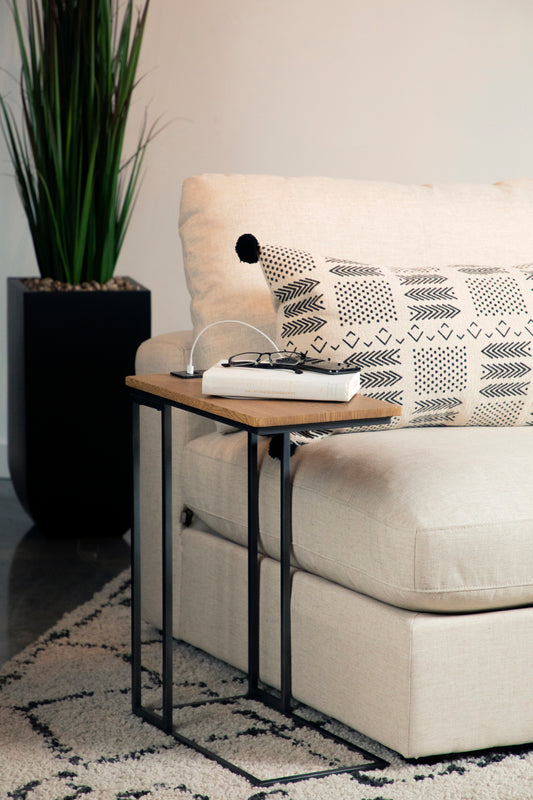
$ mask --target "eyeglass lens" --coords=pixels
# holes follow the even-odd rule
[[[244,353],[232,356],[229,362],[235,365],[246,366],[251,366],[259,362],[261,357],[261,353],[255,353],[251,352],[249,353]]]
[[[259,364],[282,366],[294,366],[302,363],[303,359],[302,354],[282,351],[278,352],[272,353],[247,352],[232,356],[230,360],[231,364],[242,366],[251,366]]]
[[[279,365],[283,365],[292,366],[300,364],[302,361],[302,357],[299,353],[280,352],[271,354],[271,359],[272,363]]]

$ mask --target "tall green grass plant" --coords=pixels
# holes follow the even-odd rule
[[[140,6],[129,0],[10,0],[21,61],[20,84],[21,107],[17,116],[6,95],[0,97],[0,121],[33,240],[40,276],[75,284],[93,280],[104,283],[112,277],[130,220],[137,193],[144,154],[153,132],[144,121],[132,155],[123,159],[124,139],[150,0],[142,0]]]

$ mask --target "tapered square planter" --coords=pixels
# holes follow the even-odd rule
[[[97,536],[120,536],[129,529],[131,522],[131,451],[128,396],[124,384],[125,376],[134,373],[135,354],[139,345],[151,336],[151,298],[149,290],[139,285],[138,290],[109,291],[37,292],[27,288],[21,279],[8,277],[8,461],[15,492],[38,528],[46,535],[60,537]]]

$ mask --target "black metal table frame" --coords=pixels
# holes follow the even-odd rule
[[[292,700],[291,625],[291,575],[290,554],[292,542],[292,515],[290,465],[290,432],[324,428],[326,423],[256,427],[137,389],[130,389],[132,416],[133,478],[132,561],[132,712],[185,744],[258,786],[292,782],[310,778],[387,767],[388,762],[295,713]],[[245,695],[210,699],[186,704],[187,706],[221,702],[226,703],[243,697],[257,700],[289,717],[299,726],[313,729],[364,757],[366,763],[262,780],[212,751],[179,733],[173,723],[172,608],[172,461],[171,411],[173,407],[231,425],[247,432],[248,508],[248,690]],[[141,647],[140,466],[140,405],[157,410],[161,415],[162,520],[162,709],[161,715],[142,705],[141,688],[142,658]],[[258,557],[259,507],[258,436],[278,435],[281,439],[280,472],[280,611],[281,692],[267,691],[259,685],[259,561]],[[375,425],[390,422],[390,417],[328,422],[327,429]]]

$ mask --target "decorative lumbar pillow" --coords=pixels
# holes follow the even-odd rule
[[[260,261],[277,313],[277,342],[280,348],[301,350],[311,356],[361,367],[361,393],[402,405],[402,417],[394,418],[391,426],[477,425],[504,426],[533,424],[532,344],[533,336],[533,263],[508,267],[465,265],[400,268],[365,264],[272,245],[260,245],[252,234],[244,234],[237,243],[237,252],[242,261]]]

